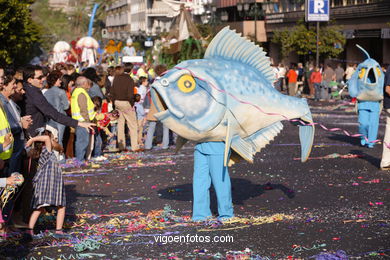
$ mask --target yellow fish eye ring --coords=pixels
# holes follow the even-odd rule
[[[181,76],[178,81],[177,85],[179,89],[179,90],[185,93],[189,93],[193,91],[195,89],[196,85],[195,79],[190,75],[186,74],[186,75]]]
[[[381,76],[381,70],[377,67],[376,69],[378,76]]]
[[[362,68],[359,74],[359,78],[362,79],[364,77],[365,73],[365,68]]]

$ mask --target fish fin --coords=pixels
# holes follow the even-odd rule
[[[283,128],[283,125],[280,121],[258,131],[245,139],[247,141],[252,143],[255,149],[254,148],[254,153],[258,152],[273,140],[280,132]]]
[[[300,126],[299,124],[299,137],[301,145],[301,161],[303,162],[307,161],[311,151],[314,139],[315,126],[310,124],[311,125],[305,125],[301,124]],[[301,119],[307,123],[313,123],[313,121],[311,115],[312,114],[308,114],[301,118]]]
[[[176,143],[175,153],[179,153],[177,152],[183,147],[185,143],[187,143],[188,140],[180,136],[177,136]]]
[[[253,149],[252,144],[244,140],[239,136],[234,136],[232,139],[231,144],[231,148],[240,156],[247,161],[251,163],[253,163]]]
[[[224,160],[224,166],[226,167],[228,164],[228,157],[230,149],[232,138],[231,124],[231,120],[228,119],[227,124],[227,130],[225,142]]]
[[[239,34],[232,30],[227,26],[220,31],[213,39],[209,45],[204,56],[205,60],[207,58],[219,57],[244,63],[256,69],[262,73],[269,82],[274,82],[274,74],[272,70],[269,57],[266,56],[266,52],[263,51],[263,49]]]

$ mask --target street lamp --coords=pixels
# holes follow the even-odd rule
[[[255,0],[252,6],[247,2],[238,2],[237,5],[237,9],[240,14],[244,16],[247,15],[248,15],[254,18],[255,39],[257,42],[257,24],[258,16],[262,14],[263,14],[263,10],[257,5],[257,1]],[[245,21],[245,16],[244,19]]]
[[[267,13],[271,13],[272,12],[274,3],[269,0],[266,2],[262,3],[262,7],[264,7],[264,11]]]
[[[221,19],[223,22],[227,22],[229,18],[229,15],[227,11],[223,11],[221,14]]]

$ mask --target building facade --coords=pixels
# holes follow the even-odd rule
[[[106,22],[106,26],[108,33],[107,37],[111,39],[123,40],[129,37],[150,36],[154,36],[160,33],[169,31],[172,20],[179,12],[161,0],[115,0],[106,9],[107,15]]]
[[[76,1],[74,0],[49,0],[48,3],[50,7],[54,9],[61,10],[66,13],[69,13],[73,11],[73,9],[76,5]]]
[[[330,18],[332,23],[341,27],[342,32],[345,36],[347,40],[344,52],[333,62],[350,63],[360,63],[364,57],[354,45],[359,44],[369,52],[372,58],[376,59],[379,63],[386,64],[390,63],[390,0],[329,0],[330,6]],[[271,42],[274,32],[286,28],[290,28],[296,25],[299,20],[303,20],[305,16],[305,1],[275,0],[256,0],[256,2],[248,0],[218,0],[217,5],[219,14],[228,13],[228,24],[241,24],[247,21],[253,22],[253,16],[250,12],[253,8],[254,4],[259,5],[261,10],[259,20],[263,20],[265,26],[260,28],[266,36],[257,40],[263,43],[275,63],[282,61],[280,54],[280,46]],[[285,63],[302,61],[303,57],[299,57],[292,52],[291,55],[283,60]],[[249,12],[243,13],[237,10],[240,3],[248,5]],[[243,33],[245,25],[238,27],[234,27]],[[322,26],[327,22],[321,22]]]
[[[118,0],[111,3],[111,4],[106,6],[106,10],[107,14],[106,18],[107,38],[112,39],[125,39],[131,36],[131,6],[130,4],[131,0]]]

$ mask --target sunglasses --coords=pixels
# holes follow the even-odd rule
[[[34,77],[34,79],[42,80],[45,76],[43,75],[38,76],[40,77]]]

